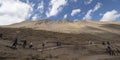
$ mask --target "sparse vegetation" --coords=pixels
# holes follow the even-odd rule
[[[118,59],[119,60],[119,54],[118,57],[114,57],[110,58],[112,56],[107,55],[105,52],[105,46],[102,45],[102,42],[105,41],[110,41],[114,48],[114,46],[118,48],[120,48],[119,44],[120,42],[120,34],[113,33],[109,31],[105,31],[103,30],[98,28],[88,27],[88,30],[85,31],[92,30],[98,30],[103,31],[105,32],[99,33],[92,33],[88,32],[78,33],[67,33],[45,30],[35,30],[31,28],[0,28],[0,33],[4,34],[3,35],[2,39],[0,39],[0,60],[81,60],[81,59],[85,60],[89,60],[90,58],[94,60],[96,60],[96,58],[101,59],[106,59],[106,57],[114,60],[114,59]],[[13,40],[17,37],[18,39],[18,44],[17,48],[15,48],[11,47],[13,42]],[[22,45],[24,40],[28,41],[27,42],[27,44],[26,48],[23,48]],[[33,47],[31,48],[29,48],[29,45],[32,41]],[[56,42],[60,42],[62,44],[59,46],[57,46]],[[89,44],[89,40],[90,41],[94,42],[94,44]],[[44,50],[42,45],[44,42],[45,43]],[[46,23],[48,23],[47,21]],[[70,23],[72,23],[71,21]]]

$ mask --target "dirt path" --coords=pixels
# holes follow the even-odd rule
[[[107,58],[113,58],[115,56],[111,56],[103,54],[104,55],[93,55],[85,56],[81,56],[80,55],[79,60],[103,60]],[[6,46],[11,44],[10,41],[4,40],[0,40],[0,45],[2,46]],[[58,47],[54,46],[55,47],[51,47],[45,48],[44,51],[52,50],[60,48],[63,48],[67,46],[62,46]],[[36,51],[42,51],[43,49],[39,49]],[[71,46],[73,46],[72,44]]]
[[[112,56],[106,55],[94,55],[92,56],[84,56],[80,57],[80,60],[101,60],[107,58],[112,58]]]
[[[11,42],[7,40],[0,40],[0,45],[6,46],[11,44]]]

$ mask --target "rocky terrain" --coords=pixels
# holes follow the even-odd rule
[[[117,49],[116,48],[120,49],[120,23],[118,22],[98,22],[89,20],[79,21],[66,21],[68,20],[62,21],[53,21],[46,20],[42,21],[27,21],[10,25],[8,26],[1,26],[0,31],[3,35],[3,36],[0,40],[0,60],[120,60],[120,55],[112,56],[111,56],[106,53],[105,52],[106,46],[103,46],[102,43],[103,41],[107,42],[108,41],[110,42],[113,49]],[[16,49],[11,47],[13,42],[16,37],[18,38],[18,45]],[[22,47],[23,41],[26,40],[27,40],[27,47],[25,48]],[[28,48],[28,47],[31,41],[33,43],[33,47],[32,48]],[[57,47],[56,42],[60,42],[62,46],[58,46]],[[43,50],[42,44],[45,43],[45,46]],[[95,42],[89,45],[89,41]]]

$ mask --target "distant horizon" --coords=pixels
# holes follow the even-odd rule
[[[74,22],[85,21],[89,21],[102,22],[120,22],[120,21],[104,21],[92,20],[53,20],[47,19],[43,19],[41,20],[27,20],[23,21],[10,24],[4,25],[0,25],[1,26],[5,26],[15,24],[25,22],[29,21],[33,22],[44,21],[61,21],[59,22],[63,21],[67,21]]]

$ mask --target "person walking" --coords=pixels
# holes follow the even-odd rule
[[[45,43],[42,43],[42,47],[44,50],[45,46]]]
[[[113,51],[112,48],[109,46],[107,46],[106,51],[109,55],[115,55],[114,49]]]
[[[29,48],[32,48],[33,47],[33,43],[31,42],[29,46]]]
[[[15,47],[16,48],[18,43],[18,39],[16,37],[12,45],[12,47]]]
[[[56,42],[57,47],[58,46],[61,46],[61,42]]]
[[[27,42],[25,39],[23,42],[23,48],[26,48]]]
[[[107,41],[107,45],[110,45],[110,43],[111,42]]]
[[[117,56],[118,55],[120,54],[120,51],[117,47],[115,51]]]
[[[0,33],[0,39],[2,39],[3,35],[4,34]]]
[[[102,45],[104,45],[105,47],[106,44],[103,40]]]

